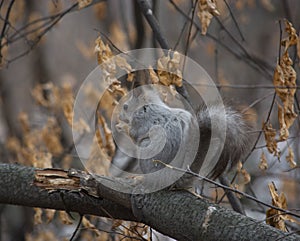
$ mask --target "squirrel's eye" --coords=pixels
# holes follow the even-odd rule
[[[146,112],[147,112],[148,108],[148,105],[144,105],[143,107],[143,111]]]
[[[124,104],[123,107],[124,110],[126,111],[128,108],[128,104]]]

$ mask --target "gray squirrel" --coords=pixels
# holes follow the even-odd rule
[[[188,176],[180,174],[171,168],[167,168],[163,163],[180,168],[184,170],[188,168],[194,172],[215,179],[227,170],[231,168],[242,158],[249,146],[249,134],[250,126],[241,113],[229,106],[223,106],[213,103],[199,104],[193,115],[193,110],[185,110],[184,105],[177,107],[171,106],[166,103],[158,92],[151,87],[144,87],[139,90],[137,89],[133,91],[132,95],[120,104],[119,122],[131,141],[142,150],[131,158],[127,158],[127,162],[134,163],[135,171],[146,175],[147,182],[153,184],[154,181],[161,188],[174,184],[180,187],[185,187],[191,185],[192,181]],[[150,150],[154,154],[146,156],[146,148],[150,146],[152,141],[155,144]],[[212,120],[217,123],[214,127],[214,135],[212,138]],[[125,155],[117,151],[115,160]],[[164,138],[158,139],[154,137],[164,134]],[[209,149],[211,145],[210,154]]]

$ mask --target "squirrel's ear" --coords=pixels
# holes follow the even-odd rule
[[[148,70],[144,69],[145,70],[138,70],[134,72],[133,84],[134,82],[133,88],[136,88],[143,85],[152,84],[148,81],[150,81],[150,74]]]
[[[141,94],[145,92],[145,87],[147,90],[147,84],[149,84],[148,82],[149,78],[149,74],[148,70],[139,70],[135,72],[134,71],[133,88],[133,96],[136,97],[140,96]],[[142,88],[138,88],[141,87],[142,85]]]

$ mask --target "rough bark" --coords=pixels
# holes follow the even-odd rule
[[[88,214],[142,222],[152,227],[162,233],[179,240],[273,240],[300,240],[299,236],[293,234],[291,235],[257,221],[215,204],[210,203],[186,191],[170,191],[164,190],[154,193],[143,195],[131,195],[110,190],[100,182],[110,179],[106,177],[95,178],[88,174],[74,171],[65,171],[56,169],[38,170],[34,168],[11,164],[0,164],[0,203],[64,210],[77,212],[81,214]],[[129,184],[127,179],[123,183],[118,180],[115,185],[120,185]],[[111,179],[108,181],[115,181],[115,179]]]
[[[110,215],[116,219],[135,220],[135,218],[130,210],[107,199],[96,198],[90,195],[87,195],[83,192],[68,191],[63,189],[49,192],[48,190],[40,188],[33,184],[35,177],[35,169],[31,167],[27,167],[13,164],[0,164],[0,203],[34,207],[49,208],[59,210],[64,210],[72,212],[77,212],[81,214],[90,214],[99,216],[110,217]]]

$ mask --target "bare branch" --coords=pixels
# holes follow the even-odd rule
[[[91,175],[76,170],[65,171],[58,169],[38,169],[11,164],[0,164],[0,203],[47,208],[77,212],[81,214],[89,214],[143,222],[162,233],[179,240],[219,240],[221,236],[223,240],[274,240],[284,238],[284,240],[299,240],[299,236],[283,232],[272,227],[244,216],[215,204],[211,203],[188,192],[184,191],[173,191],[163,190],[158,192],[141,195],[132,195],[122,193],[110,190],[102,183],[106,181],[115,181],[116,185],[128,185],[128,179],[123,182],[119,182],[112,178],[104,177],[95,178]]]
[[[153,32],[155,37],[159,43],[161,47],[162,48],[167,50],[171,49],[165,38],[161,32],[159,24],[152,11],[148,1],[146,0],[137,0],[138,3],[143,14],[147,20]],[[190,99],[189,94],[185,87],[185,85],[184,85],[181,87],[176,86],[176,90],[189,102],[190,102]]]
[[[29,48],[25,50],[16,56],[10,59],[6,60],[7,64],[9,64],[15,61],[20,58],[25,56],[31,52],[37,45],[40,41],[65,15],[78,10],[78,1],[66,9],[59,13],[49,16],[40,18],[33,21],[25,25],[18,29],[13,27],[8,20],[10,11],[7,11],[8,16],[4,19],[0,19],[5,22],[2,31],[0,40],[0,59],[1,57],[1,49],[5,46],[10,45],[15,42],[21,39],[25,39],[26,42],[29,46]],[[10,26],[16,32],[11,35],[7,37],[6,41],[1,41],[4,37],[6,26]],[[38,31],[42,31],[34,38],[35,39],[30,41],[25,37],[30,34],[38,32]],[[97,3],[101,2],[106,0],[93,0],[91,4],[90,4],[85,7],[89,7]],[[35,27],[31,27],[37,24],[39,24]],[[37,23],[44,23],[40,24]]]
[[[159,24],[153,13],[148,1],[146,0],[137,0],[138,3],[143,14],[147,20],[157,40],[162,48],[165,49],[169,50],[170,48],[169,43],[168,45],[167,41],[161,32]]]

